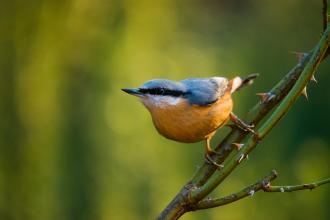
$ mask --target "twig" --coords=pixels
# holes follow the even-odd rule
[[[309,189],[311,190],[315,188],[325,184],[330,183],[330,178],[311,183],[297,185],[287,186],[272,186],[270,185],[263,188],[264,191],[267,192],[291,192],[296,191]]]
[[[277,177],[277,173],[274,169],[270,174],[265,177],[257,182],[251,185],[246,187],[240,191],[227,196],[222,198],[213,199],[209,198],[208,199],[204,199],[199,202],[195,206],[191,206],[189,211],[191,211],[211,208],[225,205],[236,201],[244,198],[248,196],[253,196],[257,192],[261,190],[265,192],[290,192],[309,189],[311,190],[315,188],[330,182],[330,178],[312,183],[304,184],[289,186],[273,186],[269,183]]]
[[[214,199],[206,199],[202,200],[195,205],[196,206],[191,206],[191,211],[195,210],[204,209],[220,206],[228,204],[249,196],[253,196],[255,192],[256,192],[269,186],[271,181],[275,179],[277,176],[277,171],[273,170],[266,176],[252,185],[246,187],[240,191],[227,196],[222,198]]]

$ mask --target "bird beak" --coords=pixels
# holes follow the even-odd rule
[[[142,95],[142,94],[139,90],[138,88],[131,88],[133,89],[128,88],[124,88],[121,90],[129,94],[137,96]]]

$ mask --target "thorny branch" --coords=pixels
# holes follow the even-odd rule
[[[306,92],[306,86],[310,80],[314,80],[314,74],[320,63],[328,55],[329,51],[330,38],[329,34],[330,30],[330,26],[327,22],[325,30],[320,41],[314,49],[309,53],[302,55],[297,65],[272,89],[268,92],[264,93],[260,93],[261,101],[249,112],[247,121],[257,126],[256,135],[252,135],[237,128],[233,127],[231,132],[225,138],[217,147],[216,150],[219,154],[214,159],[218,164],[222,164],[224,167],[217,171],[215,167],[206,163],[198,169],[194,176],[180,191],[166,208],[158,217],[158,219],[177,219],[186,212],[194,210],[209,208],[224,205],[246,197],[261,189],[267,192],[286,192],[307,189],[311,189],[326,183],[330,183],[329,179],[318,182],[293,186],[271,186],[270,184],[262,184],[265,179],[269,178],[269,183],[276,177],[276,172],[273,171],[270,175],[252,185],[245,188],[237,193],[218,199],[203,199],[212,191],[240,164],[257,145],[289,110],[301,93]],[[326,15],[326,20],[328,23],[327,1],[323,1],[323,23]],[[272,114],[262,125],[258,124],[280,103]],[[239,143],[239,145],[233,145],[233,143]]]
[[[330,178],[317,182],[304,184],[288,186],[274,186],[270,183],[277,177],[277,173],[274,169],[270,174],[266,176],[262,179],[255,183],[251,185],[246,187],[240,191],[224,197],[215,199],[209,198],[204,199],[199,202],[195,205],[191,205],[191,210],[187,211],[192,211],[211,208],[226,205],[249,196],[253,196],[257,192],[261,190],[265,192],[292,192],[302,190],[307,190],[307,189],[311,190],[322,185],[330,182]]]
[[[282,101],[272,114],[263,124],[256,129],[256,134],[248,137],[248,138],[244,144],[245,146],[233,154],[224,162],[223,167],[220,171],[213,174],[205,184],[197,189],[192,191],[192,196],[193,201],[198,201],[203,198],[217,187],[247,156],[256,146],[261,139],[263,139],[278,122],[288,111],[298,98],[308,83],[311,78],[314,74],[324,55],[330,43],[330,24],[329,24],[318,45],[316,46],[311,54],[311,57],[297,81],[286,97]]]
[[[246,187],[240,191],[224,197],[223,198],[213,199],[210,198],[204,199],[199,202],[194,206],[190,207],[193,208],[190,210],[197,210],[204,209],[221,206],[224,205],[234,202],[248,196],[253,196],[255,192],[256,192],[268,186],[272,180],[274,180],[277,176],[277,171],[273,170],[266,176],[252,185]]]
[[[330,178],[311,183],[297,185],[287,186],[272,186],[270,185],[263,188],[264,191],[267,192],[290,192],[302,190],[311,189],[309,190],[315,189],[315,188],[325,184],[330,183]]]

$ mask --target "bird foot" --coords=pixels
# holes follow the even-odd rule
[[[223,168],[223,165],[219,164],[213,160],[209,154],[205,154],[205,162],[214,166],[218,169]],[[213,152],[215,153],[219,154],[217,152]]]
[[[252,123],[251,125],[246,123],[232,112],[230,114],[231,121],[232,120],[237,127],[244,131],[253,133],[254,135],[255,133],[254,129],[253,131],[254,126]]]

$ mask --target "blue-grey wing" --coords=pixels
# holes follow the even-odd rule
[[[226,78],[220,77],[214,77],[210,78],[193,78],[180,81],[185,85],[185,86],[187,90],[187,98],[190,104],[193,105],[206,106],[211,104],[217,101],[220,97],[224,95],[228,85],[228,81]]]

